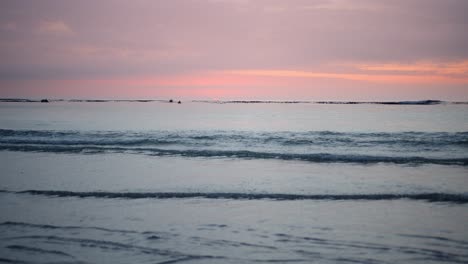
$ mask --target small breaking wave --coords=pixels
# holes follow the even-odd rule
[[[31,247],[19,245],[10,245],[6,247],[6,248],[14,250],[30,252],[34,253],[45,254],[59,255],[60,256],[72,257],[72,256],[68,254],[61,251],[55,250],[47,250],[36,247]]]
[[[414,156],[409,157],[401,156],[382,156],[360,155],[344,155],[324,153],[304,154],[282,153],[259,152],[242,150],[238,151],[208,150],[180,150],[168,149],[146,148],[133,148],[86,146],[63,146],[59,145],[53,146],[42,146],[26,145],[22,146],[12,145],[1,145],[0,150],[31,152],[71,153],[93,154],[110,153],[127,153],[144,154],[152,156],[176,156],[196,158],[196,157],[211,158],[230,158],[253,159],[263,159],[290,160],[303,161],[317,163],[343,163],[366,164],[386,163],[416,165],[428,164],[445,165],[455,165],[468,166],[468,158],[430,158]]]
[[[388,105],[430,105],[445,104],[449,104],[453,102],[448,102],[437,100],[419,100],[417,101],[370,101],[366,102],[360,101],[319,101],[315,103],[320,104],[369,104]]]
[[[362,104],[381,105],[428,105],[451,104],[465,104],[468,102],[455,102],[436,100],[426,100],[404,101],[287,101],[265,100],[193,100],[192,102],[206,103],[223,104],[329,104],[352,105]]]
[[[370,133],[322,131],[296,132],[257,132],[235,131],[161,131],[143,132],[119,131],[94,131],[90,132],[78,131],[16,130],[0,129],[0,150],[10,151],[95,154],[104,153],[127,153],[142,154],[154,156],[179,156],[186,157],[260,159],[294,160],[318,163],[344,163],[373,164],[378,163],[411,164],[468,165],[468,158],[465,154],[468,149],[468,132],[416,132]]]
[[[381,194],[293,194],[271,193],[227,193],[215,192],[211,193],[205,192],[79,192],[51,190],[25,190],[27,191],[12,192],[18,194],[23,194],[38,195],[60,197],[99,198],[113,199],[117,198],[126,199],[168,199],[179,198],[184,199],[195,198],[218,199],[245,200],[277,200],[282,201],[305,200],[364,200],[369,201],[406,199],[413,200],[422,200],[430,202],[441,202],[458,203],[463,204],[468,203],[468,195],[464,194],[438,193],[425,193]]]
[[[108,232],[129,233],[138,233],[135,231],[127,230],[113,229],[102,227],[94,227],[72,226],[60,226],[60,227],[52,225],[46,224],[37,224],[21,222],[9,221],[4,222],[0,223],[0,226],[7,226],[14,227],[12,226],[31,227],[45,229],[67,229],[71,230],[82,229],[90,229],[100,231]]]
[[[135,102],[139,103],[158,102],[167,102],[167,100],[145,99],[67,99],[37,99],[15,98],[0,98],[0,102],[21,103],[36,103],[40,102],[44,100],[47,100],[47,102],[72,102],[70,103],[77,102],[98,103],[124,102]]]
[[[156,131],[143,132],[121,131],[80,131],[30,130],[0,129],[0,143],[9,144],[99,144],[107,145],[134,144],[134,145],[167,143],[182,144],[197,141],[209,141],[213,143],[229,141],[237,143],[247,142],[249,145],[253,143],[287,145],[328,145],[336,143],[359,146],[380,145],[401,145],[428,146],[463,145],[468,146],[468,132],[370,132],[366,133],[356,132],[317,131],[295,132],[259,132],[237,131]]]
[[[140,103],[159,102],[168,102],[165,100],[160,100],[144,99],[140,99],[130,100],[132,99],[124,100],[115,100],[97,99],[73,99],[69,100],[65,100],[68,102],[79,102],[96,103],[100,103],[119,102],[135,102]]]
[[[225,104],[304,104],[315,103],[311,101],[285,101],[265,100],[225,100],[227,101],[221,100],[192,100],[192,102],[201,103]]]

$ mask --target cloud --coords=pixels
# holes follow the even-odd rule
[[[42,34],[63,35],[70,35],[74,33],[72,29],[64,22],[62,21],[56,20],[54,21],[41,21],[38,30],[38,32]]]
[[[8,22],[6,23],[2,25],[1,24],[1,29],[4,30],[9,31],[13,31],[17,30],[17,26],[16,23],[10,22]]]
[[[271,70],[256,69],[252,70],[238,70],[224,71],[222,73],[245,76],[257,76],[283,78],[315,78],[338,79],[378,83],[397,84],[436,84],[434,83],[443,84],[468,84],[468,76],[454,76],[445,73],[457,72],[457,70],[451,71],[451,70],[436,72],[430,72],[433,74],[394,74],[384,73],[376,74],[371,72],[357,73],[353,72],[349,73],[321,72],[315,71],[282,70]],[[368,69],[374,70],[378,68],[374,68],[370,67]]]
[[[408,64],[395,63],[379,64],[359,64],[355,66],[359,69],[365,71],[388,72],[410,72],[431,73],[441,75],[468,75],[468,60],[463,60],[465,61],[453,62],[440,63],[428,62],[420,62]]]
[[[316,10],[320,10],[353,11],[365,10],[372,11],[381,10],[384,6],[383,4],[376,1],[372,1],[368,2],[367,1],[345,0],[328,0],[330,1],[315,3],[317,4],[311,5],[309,4],[302,7],[303,9]]]

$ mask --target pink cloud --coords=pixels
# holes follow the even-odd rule
[[[41,21],[37,31],[41,34],[45,34],[64,35],[70,35],[74,33],[72,29],[65,22],[58,20],[48,20],[44,21]]]
[[[16,23],[12,22],[8,22],[4,24],[0,26],[0,28],[6,31],[13,31],[17,30],[17,27]]]
[[[411,75],[405,74],[394,74],[346,73],[322,72],[290,70],[233,70],[231,71],[224,71],[225,74],[252,76],[262,76],[276,78],[317,78],[340,79],[350,80],[355,81],[372,82],[394,84],[428,84],[432,83],[447,84],[468,84],[468,76],[455,76],[443,75],[438,73],[431,75],[419,75],[415,74]],[[375,70],[378,68],[363,68],[360,69]],[[387,69],[396,69],[393,67],[388,67]],[[456,70],[451,70],[456,72]]]

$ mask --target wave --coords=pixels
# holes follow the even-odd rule
[[[0,102],[20,102],[24,103],[35,102],[40,102],[40,100],[27,99],[19,98],[0,98]]]
[[[128,199],[167,199],[180,198],[184,199],[193,198],[220,199],[243,200],[277,200],[282,201],[305,200],[365,200],[369,201],[388,200],[406,199],[413,200],[422,200],[430,202],[446,202],[463,204],[468,203],[468,194],[438,193],[410,193],[394,194],[390,193],[374,194],[293,194],[271,193],[229,193],[215,192],[211,193],[205,192],[99,192],[79,192],[51,190],[26,190],[10,193],[63,197],[94,198],[102,198],[113,199],[117,198]]]
[[[207,261],[215,259],[225,259],[221,256],[220,256],[185,254],[177,251],[137,245],[134,243],[129,243],[126,241],[119,242],[108,240],[103,240],[94,238],[80,238],[75,235],[66,237],[53,234],[50,235],[33,235],[17,236],[9,239],[12,240],[33,241],[37,244],[41,244],[48,243],[52,244],[65,245],[69,248],[78,245],[82,247],[98,248],[121,253],[119,255],[123,252],[138,252],[135,254],[140,254],[149,255],[153,257],[164,257],[164,260],[156,263],[176,263],[186,261],[203,260]],[[36,254],[55,254],[55,257],[61,256],[75,258],[77,257],[58,250],[45,250],[35,247],[29,247],[12,245],[14,246],[5,248],[16,250],[20,250],[24,252],[32,251]],[[55,263],[86,263],[88,262],[76,261],[72,262],[68,261],[58,261]],[[11,263],[38,263],[36,262],[15,261]],[[9,263],[10,259],[0,259],[1,261]],[[107,252],[106,257],[109,257],[109,252]]]
[[[23,264],[28,264],[32,262],[30,262],[23,261],[16,259],[11,259],[0,257],[0,263],[6,263]]]
[[[192,102],[200,103],[204,103],[225,104],[304,104],[315,103],[312,101],[284,101],[264,100],[232,100],[228,101],[216,100],[192,100]]]
[[[14,250],[30,252],[34,253],[45,254],[49,254],[63,256],[70,257],[72,256],[68,254],[61,251],[55,250],[47,250],[35,247],[31,247],[19,245],[10,245],[5,247],[6,248]]]
[[[69,230],[70,226],[56,225],[52,226],[20,222],[5,222],[0,224],[3,229],[13,228],[8,233],[14,235],[3,238],[6,243],[15,243],[4,248],[19,252],[15,255],[8,254],[12,259],[0,258],[0,262],[13,263],[43,263],[36,261],[44,259],[40,254],[55,254],[53,263],[83,263],[82,258],[84,253],[91,262],[98,262],[104,259],[117,260],[117,262],[197,263],[288,263],[292,262],[307,263],[317,262],[334,263],[340,262],[359,263],[386,263],[390,260],[396,259],[408,262],[421,259],[427,262],[446,263],[466,263],[466,241],[453,239],[454,234],[447,234],[443,237],[436,237],[407,234],[389,234],[377,234],[375,238],[362,240],[351,237],[339,238],[330,235],[331,228],[326,227],[327,232],[278,232],[274,229],[257,229],[247,225],[245,229],[227,227],[222,234],[232,231],[236,234],[240,232],[245,236],[238,235],[219,238],[211,236],[211,230],[200,234],[174,228],[168,232],[128,230],[123,232],[85,232],[89,229],[101,229],[88,226],[75,226],[76,230]],[[158,244],[150,240],[162,234],[163,236]],[[394,243],[395,239],[401,240],[405,243]],[[194,255],[194,252],[203,252],[203,255]],[[343,252],[340,256],[336,256],[337,251]],[[28,261],[18,260],[26,257]],[[41,249],[45,244],[47,249]],[[253,242],[250,237],[256,238]],[[24,254],[33,253],[28,256]],[[391,239],[381,239],[387,237]]]
[[[163,100],[145,99],[133,99],[135,100],[127,99],[116,100],[98,99],[72,99],[70,100],[65,100],[68,102],[81,102],[96,103],[100,103],[119,102],[136,102],[140,103],[157,102],[167,102],[167,100]]]
[[[47,100],[47,102],[81,102],[98,103],[119,102],[139,102],[143,103],[150,102],[168,102],[167,100],[153,99],[68,99],[70,100],[64,99],[34,99],[14,98],[0,98],[0,102],[10,102],[31,103],[35,103],[40,102],[43,100]]]
[[[344,132],[322,131],[296,132],[256,132],[234,131],[161,131],[142,132],[120,131],[95,131],[91,132],[79,131],[21,130],[0,129],[0,144],[74,144],[97,145],[126,145],[165,144],[169,143],[178,144],[185,144],[189,142],[199,141],[224,142],[229,141],[237,143],[259,143],[263,144],[272,143],[283,145],[317,145],[344,144],[358,146],[381,145],[415,145],[434,146],[459,145],[468,146],[468,132],[411,132],[377,133]]]
[[[468,165],[468,159],[466,155],[468,148],[468,132],[409,132],[387,133],[349,133],[326,131],[294,132],[256,132],[234,131],[156,131],[140,133],[125,131],[96,131],[92,132],[74,131],[19,130],[0,129],[0,150],[11,151],[65,153],[86,153],[90,154],[107,153],[132,153],[161,156],[203,157],[207,158],[222,157],[248,159],[264,159],[295,160],[320,163],[350,163],[367,164],[380,163],[413,164]]]
[[[68,229],[72,230],[79,229],[88,229],[102,231],[107,232],[128,233],[138,233],[140,232],[129,230],[114,229],[102,227],[92,227],[86,226],[88,227],[78,226],[58,226],[46,224],[37,224],[21,222],[9,221],[7,221],[5,222],[0,223],[0,226],[11,226],[32,227],[44,229]]]
[[[219,100],[193,100],[192,102],[206,103],[223,104],[332,104],[349,105],[364,104],[387,105],[428,105],[451,104],[468,104],[468,102],[456,102],[436,100],[426,100],[404,101],[287,101],[265,100],[225,100],[227,101]]]
[[[345,163],[366,164],[387,163],[417,165],[426,164],[449,165],[457,165],[468,166],[468,158],[430,158],[414,156],[407,157],[405,156],[382,156],[360,155],[344,155],[324,153],[304,154],[258,152],[242,150],[238,151],[208,150],[180,150],[168,149],[146,148],[136,148],[108,147],[86,146],[27,146],[5,145],[1,145],[0,150],[31,152],[71,153],[97,154],[106,152],[113,153],[132,153],[145,154],[153,156],[169,156],[198,157],[213,158],[211,157],[230,158],[255,159],[268,159],[304,161],[318,163]]]
[[[348,105],[361,104],[367,104],[390,105],[433,105],[446,103],[450,104],[452,102],[448,102],[437,100],[431,100],[409,101],[276,101],[246,100],[239,100],[235,101],[194,101],[197,102],[203,102],[225,104],[273,104],[271,103],[278,104],[300,104],[298,103],[305,104],[309,103],[312,104],[344,104]]]
[[[369,104],[390,105],[432,105],[452,103],[453,102],[448,102],[437,100],[421,100],[417,101],[370,101],[366,102],[358,101],[321,101],[315,102],[318,104]]]

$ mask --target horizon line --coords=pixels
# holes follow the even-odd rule
[[[1,97],[0,102],[7,103],[31,103],[44,101],[49,102],[166,102],[171,103],[171,101],[175,103],[178,101],[184,102],[217,103],[295,103],[328,104],[397,104],[424,105],[447,104],[468,104],[468,101],[451,101],[435,99],[407,100],[283,100],[277,99],[273,100],[267,99],[230,99],[226,100],[206,99],[187,99],[183,100],[177,99],[151,99],[147,98],[139,99],[98,99],[100,98],[93,99],[85,98],[87,99],[71,98],[25,98]]]

